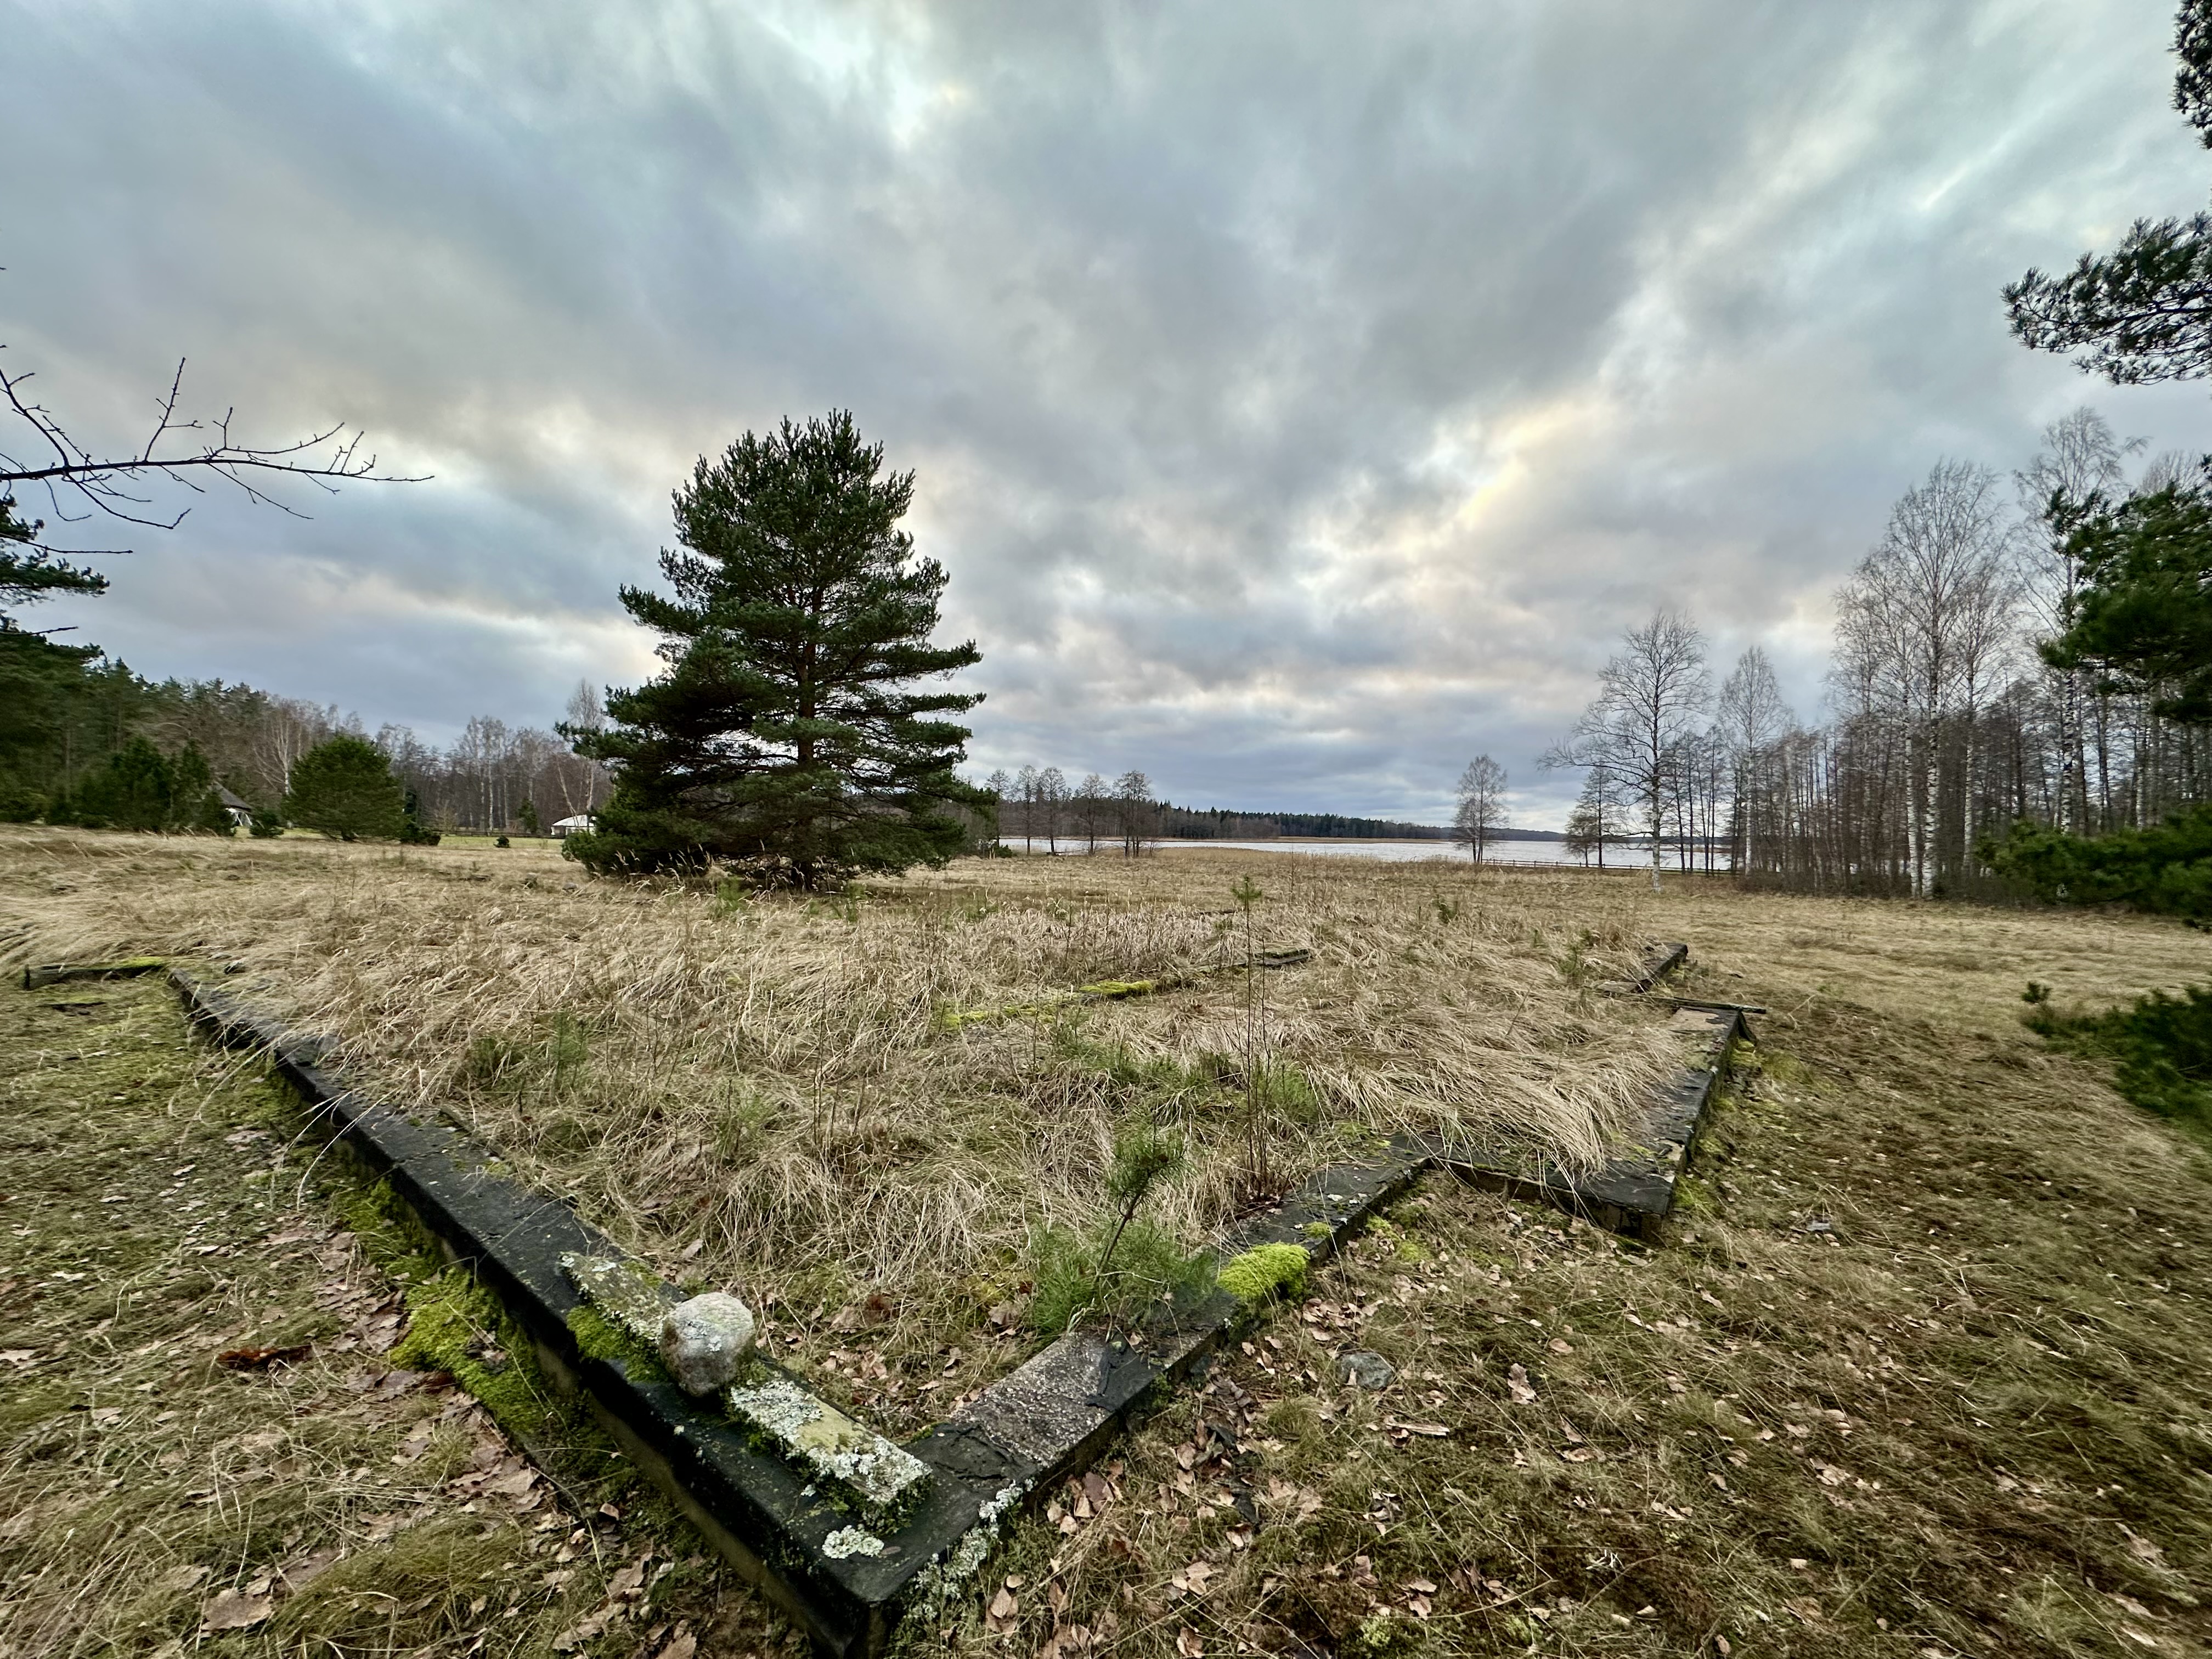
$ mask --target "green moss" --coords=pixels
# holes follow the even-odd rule
[[[643,1343],[590,1305],[580,1305],[569,1313],[566,1323],[581,1356],[606,1363],[620,1362],[628,1376],[636,1382],[665,1382],[668,1378],[656,1355]]]
[[[1305,1250],[1297,1245],[1278,1243],[1261,1245],[1224,1263],[1218,1271],[1218,1284],[1247,1305],[1255,1304],[1273,1295],[1297,1296],[1304,1293],[1310,1261]]]
[[[1104,1000],[1116,1000],[1148,994],[1158,988],[1157,981],[1150,980],[1137,981],[1106,981],[1084,985],[1079,988],[1079,995]]]
[[[1335,1230],[1328,1223],[1319,1221],[1306,1223],[1300,1231],[1310,1237],[1322,1238],[1330,1237]]]
[[[393,1364],[410,1370],[445,1371],[486,1407],[502,1426],[519,1437],[534,1436],[557,1411],[530,1359],[527,1340],[486,1290],[465,1268],[454,1267],[410,1287],[405,1296],[410,1321],[407,1334],[388,1355]]]
[[[441,1269],[441,1256],[435,1240],[404,1202],[398,1198],[386,1179],[364,1187],[342,1187],[332,1194],[333,1205],[372,1262],[402,1282],[427,1280],[436,1277]],[[331,1147],[330,1155],[343,1165],[356,1165],[357,1158],[341,1145]]]

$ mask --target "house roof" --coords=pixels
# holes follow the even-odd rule
[[[249,811],[252,810],[250,804],[225,786],[218,782],[216,787],[220,803],[227,809]]]

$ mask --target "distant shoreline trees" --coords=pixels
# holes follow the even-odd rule
[[[2212,795],[2212,471],[2169,455],[2151,459],[2130,489],[2120,465],[2130,447],[2086,407],[2047,428],[2042,452],[2016,476],[2010,507],[1988,470],[1942,460],[1897,501],[1882,536],[1838,589],[1826,725],[1803,726],[1784,703],[1771,664],[1754,646],[1726,676],[1711,724],[1700,724],[1702,659],[1688,623],[1660,616],[1629,634],[1577,730],[1547,759],[1588,769],[1569,839],[1592,849],[1629,805],[1654,861],[1671,840],[1678,868],[1719,860],[1742,880],[1800,890],[1924,897],[2001,893],[2008,873],[2052,890],[2094,860],[2039,839],[2033,861],[2002,850],[2021,825],[2077,836],[2148,830]],[[1663,716],[1662,665],[1677,664],[1673,719]]]

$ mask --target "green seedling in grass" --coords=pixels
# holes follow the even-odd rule
[[[1204,1254],[1187,1252],[1170,1233],[1139,1218],[1138,1211],[1161,1182],[1183,1166],[1188,1154],[1181,1138],[1142,1118],[1118,1135],[1105,1187],[1115,1208],[1111,1229],[1095,1252],[1064,1230],[1044,1227],[1031,1236],[1036,1287],[1031,1322],[1049,1333],[1062,1329],[1086,1312],[1103,1315],[1110,1324],[1127,1321],[1146,1305],[1161,1298],[1181,1299],[1202,1290],[1211,1276]]]
[[[1267,1093],[1260,1075],[1263,1068],[1259,1051],[1261,1015],[1253,927],[1253,909],[1266,896],[1247,873],[1230,891],[1242,915],[1245,959],[1244,967],[1246,1024],[1244,1111],[1248,1188],[1255,1195],[1267,1192],[1273,1186],[1264,1121]]]

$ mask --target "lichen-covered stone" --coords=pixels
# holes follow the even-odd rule
[[[763,1436],[782,1455],[815,1474],[836,1482],[872,1512],[888,1510],[922,1490],[929,1478],[929,1468],[915,1457],[784,1377],[764,1372],[746,1384],[731,1389],[726,1397],[730,1411]]]
[[[663,1362],[679,1386],[696,1396],[709,1395],[733,1382],[754,1345],[757,1328],[753,1313],[738,1297],[714,1291],[690,1298],[665,1310],[659,1334],[659,1350]]]
[[[559,1261],[563,1270],[595,1307],[629,1334],[653,1349],[659,1345],[670,1295],[659,1279],[642,1264],[629,1258],[563,1253]]]
[[[830,1559],[842,1559],[855,1556],[875,1557],[881,1555],[885,1547],[882,1539],[857,1527],[847,1527],[830,1533],[823,1542],[823,1554]]]

